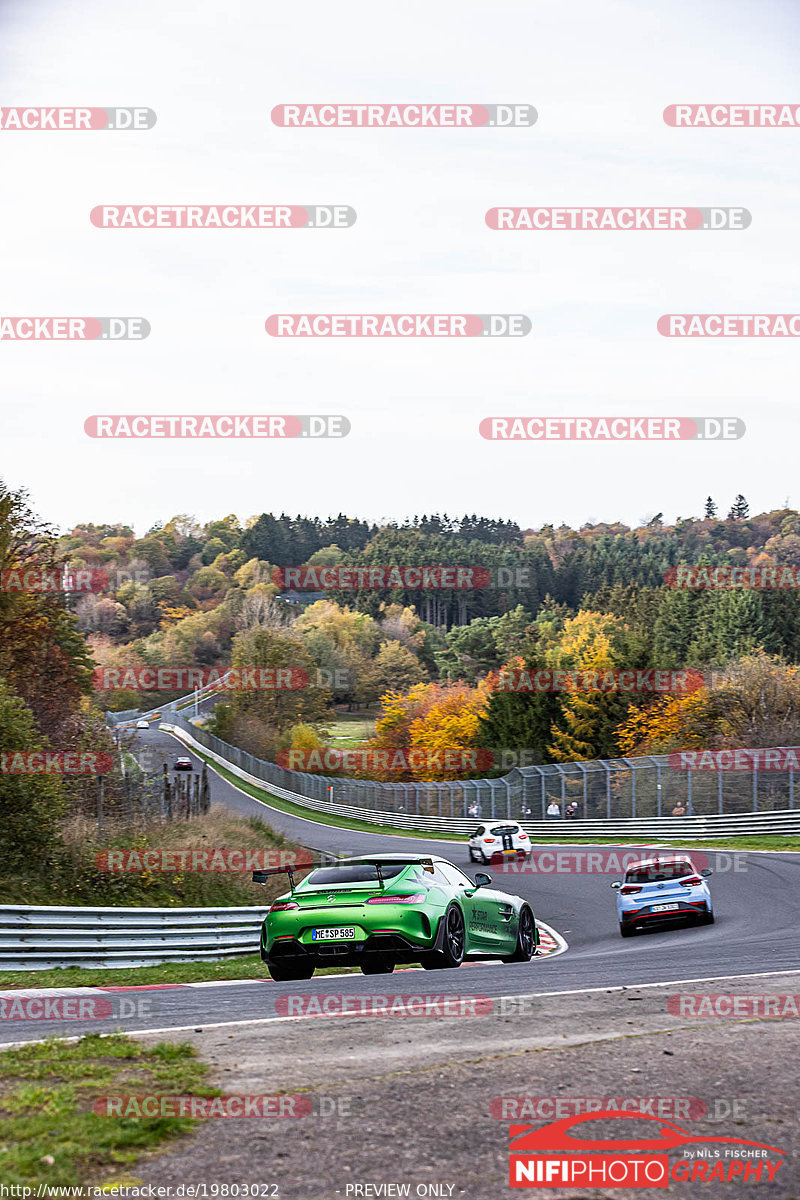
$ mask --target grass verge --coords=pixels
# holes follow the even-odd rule
[[[249,850],[294,849],[294,845],[255,816],[243,817],[217,804],[207,814],[166,823],[156,819],[132,829],[113,829],[103,841],[98,841],[95,823],[76,816],[61,828],[59,841],[45,862],[31,861],[16,869],[4,871],[0,881],[0,904],[64,905],[77,906],[214,907],[264,905],[286,886],[283,880],[272,881],[266,887],[253,883],[249,873],[216,871],[168,871],[144,869],[113,871],[103,868],[102,852],[115,849],[137,851],[183,849],[214,850],[224,847]]]
[[[193,1094],[214,1095],[220,1092],[204,1085],[208,1067],[196,1058],[195,1048],[188,1044],[161,1043],[148,1048],[122,1035],[100,1036],[93,1033],[72,1044],[52,1040],[0,1053],[0,1174],[5,1185],[53,1184],[63,1186],[118,1182],[137,1157],[161,1143],[189,1131],[198,1122],[187,1118],[142,1118],[106,1117],[94,1111],[94,1102],[109,1094]]]
[[[96,987],[100,988],[233,980],[264,980],[269,978],[267,968],[258,954],[230,960],[214,962],[192,962],[170,963],[136,968],[92,969],[73,967],[28,971],[0,971],[0,990],[44,987]],[[339,967],[317,968],[316,975],[351,972],[358,972],[358,968]]]

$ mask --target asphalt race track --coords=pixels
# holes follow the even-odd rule
[[[398,980],[412,981],[415,994],[457,995],[469,990],[491,997],[548,994],[800,970],[800,854],[708,852],[716,925],[664,928],[624,940],[618,934],[614,894],[608,885],[619,874],[557,873],[494,874],[496,886],[522,895],[530,901],[537,917],[558,932],[568,944],[567,952],[527,964],[475,964],[453,971],[422,972],[367,977],[357,974],[280,984],[271,981],[160,988],[139,994],[149,1000],[129,1016],[119,1015],[109,1020],[13,1021],[13,1040],[6,1022],[4,1043],[120,1028],[130,1032],[206,1028],[227,1023],[277,1020],[276,999],[283,994],[301,995],[325,990],[348,994],[398,993]],[[297,843],[338,854],[393,850],[436,853],[469,870],[465,845],[451,842],[355,832],[294,817],[261,804],[211,772],[212,801],[247,815],[257,814]],[[173,738],[156,730],[136,735],[170,761],[187,751]]]

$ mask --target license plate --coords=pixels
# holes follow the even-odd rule
[[[514,854],[517,852],[513,849],[506,849],[502,852],[505,854]]]
[[[675,910],[679,909],[679,903],[666,903],[668,904],[652,905],[652,912],[659,912]]]
[[[349,927],[312,929],[312,941],[331,940],[354,940],[356,936],[356,928]]]

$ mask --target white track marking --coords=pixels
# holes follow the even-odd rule
[[[800,970],[789,970],[671,980],[652,983],[637,983],[536,993],[527,993],[490,997],[494,1001],[588,994],[600,992],[621,992],[671,986],[679,984],[714,982],[800,975]],[[118,1031],[130,1037],[139,1037],[172,1033],[192,1032],[234,1027],[242,1027],[274,1023],[293,1022],[320,1018],[315,1014],[296,1016],[272,1017],[219,1022],[177,1026]],[[40,1044],[48,1039],[41,1038],[0,1044],[0,1051],[30,1044]],[[78,1042],[85,1034],[54,1039],[66,1043]],[[345,1018],[367,1014],[337,1014]],[[336,1016],[325,1015],[325,1019],[336,1020]],[[340,978],[329,976],[325,979]],[[106,1033],[99,1036],[111,1036]]]

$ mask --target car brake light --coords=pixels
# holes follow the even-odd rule
[[[485,837],[484,840],[487,843],[492,843],[498,840],[493,837]]]
[[[274,912],[283,911],[294,909],[299,909],[299,904],[294,901],[275,901],[270,908],[270,913]]]
[[[629,895],[637,893],[641,891],[643,887],[636,885],[625,885],[620,889],[620,893],[624,895]]]
[[[682,886],[694,886],[701,883],[703,881],[699,875],[694,875],[679,881]]]
[[[527,834],[520,832],[518,836],[520,840],[527,840]]]
[[[389,903],[396,904],[409,904],[422,903],[425,898],[425,894],[421,892],[403,895],[389,895],[383,894],[372,897],[366,901],[369,904],[385,904]]]

